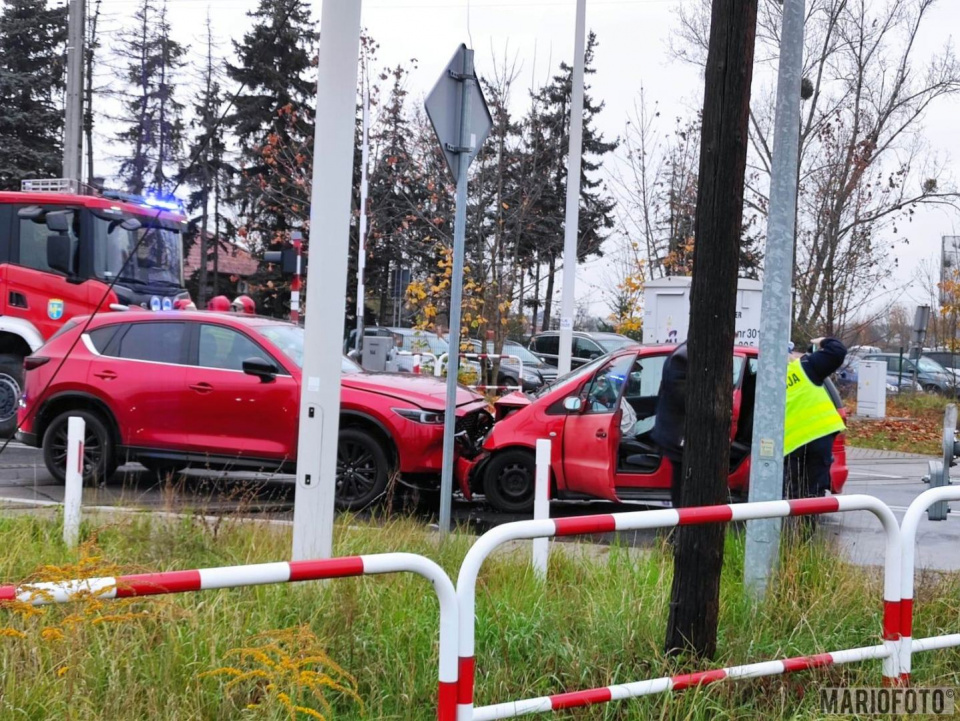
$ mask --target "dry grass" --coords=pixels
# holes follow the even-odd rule
[[[947,403],[957,401],[932,394],[905,394],[887,397],[886,418],[882,420],[859,419],[848,421],[847,442],[851,446],[938,456],[942,454],[941,448],[944,411]],[[852,416],[855,411],[855,402],[848,401],[848,410]]]

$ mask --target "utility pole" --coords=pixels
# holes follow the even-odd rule
[[[68,21],[67,74],[67,86],[66,90],[63,171],[63,177],[79,182],[81,180],[83,111],[83,79],[85,16],[85,0],[70,0]]]
[[[586,0],[577,0],[574,60],[572,79],[566,195],[564,230],[564,260],[563,265],[559,347],[558,373],[562,375],[570,372],[572,360],[573,320],[575,313],[575,291],[579,221],[580,179],[581,170],[584,93],[585,35],[585,12]]]
[[[748,136],[749,107],[756,32],[757,0],[713,0],[704,94],[689,331],[683,481],[680,487],[679,506],[703,506],[727,503],[732,399],[732,358],[734,341],[738,267]],[[690,651],[696,656],[710,658],[715,654],[725,523],[678,527],[674,544],[674,572],[665,650],[669,653]]]
[[[366,254],[365,247],[367,228],[368,171],[369,151],[368,133],[369,125],[369,97],[368,84],[365,67],[364,75],[362,79],[362,135],[361,158],[360,202],[359,215],[357,278],[357,300],[356,343],[355,347],[358,353],[362,351],[364,327],[365,303],[365,292],[364,275]]]
[[[783,498],[784,429],[785,424],[786,376],[791,319],[791,288],[793,279],[799,158],[798,154],[803,56],[805,0],[784,0],[783,12],[767,243],[764,264],[764,283],[761,305],[760,350],[754,415],[749,492],[749,502],[779,500]],[[759,599],[763,597],[778,554],[781,526],[780,519],[761,519],[747,522],[744,576],[747,590]]]
[[[340,344],[329,340],[343,337],[343,310],[348,265],[358,60],[362,1],[325,0],[321,16],[322,39],[319,46],[317,100],[310,221],[310,251],[323,261],[308,264],[306,316],[299,425],[292,556],[296,560],[331,557],[332,549],[339,420],[342,353]]]

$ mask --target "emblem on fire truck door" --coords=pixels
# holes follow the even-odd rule
[[[57,320],[61,319],[64,313],[64,301],[61,299],[48,299],[48,308],[47,306],[48,317],[52,320]]]

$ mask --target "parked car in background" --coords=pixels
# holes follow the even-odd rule
[[[26,381],[19,412],[21,442],[42,448],[45,464],[56,480],[64,481],[68,417],[79,416],[86,422],[82,473],[86,482],[107,480],[119,465],[133,459],[162,476],[193,465],[212,469],[294,471],[297,455],[303,328],[274,319],[226,313],[130,311],[96,315],[84,331],[83,318],[72,321],[25,362]],[[336,505],[359,510],[381,497],[391,476],[398,471],[406,481],[439,488],[446,384],[431,377],[366,372],[344,357],[341,369],[341,406],[337,461]],[[472,453],[493,420],[481,395],[460,387],[457,397],[458,448]]]
[[[495,423],[477,456],[460,456],[456,469],[458,482],[466,497],[481,491],[491,505],[505,512],[529,512],[534,500],[535,446],[538,439],[551,438],[552,498],[600,498],[614,501],[629,500],[666,501],[670,499],[671,464],[650,440],[660,388],[663,366],[674,346],[641,347],[632,345],[583,365],[532,396],[512,392],[495,403]],[[733,409],[728,486],[734,500],[747,497],[757,372],[757,348],[741,346],[733,348]],[[831,471],[831,491],[841,493],[847,477],[844,434],[838,434],[834,446],[834,461]],[[621,402],[630,403],[638,419],[627,438],[620,435]],[[841,415],[846,415],[839,395],[829,378],[825,385]]]
[[[576,368],[604,355],[622,348],[633,346],[640,346],[637,342],[627,337],[616,333],[586,332],[574,331],[573,336],[573,345],[571,361],[571,367]],[[559,331],[547,331],[534,336],[529,343],[529,349],[537,356],[547,363],[555,367],[559,366]]]
[[[931,358],[923,356],[916,360],[911,359],[898,353],[869,353],[863,356],[863,360],[877,360],[886,362],[888,367],[887,376],[906,377],[914,378],[924,391],[954,397],[957,393],[958,383],[955,375]]]
[[[547,378],[555,379],[557,374],[556,368],[546,364],[521,345],[515,343],[505,342],[503,346],[502,355],[510,355],[517,356],[521,361],[505,358],[500,360],[499,369],[495,384],[499,386],[510,386],[519,387],[525,392],[532,392],[538,390],[547,382]],[[484,344],[477,339],[470,339],[471,353],[494,354],[494,341],[488,341]],[[492,361],[486,361],[485,368],[492,368]]]
[[[856,356],[852,357],[848,356],[846,362],[834,375],[834,381],[839,391],[844,395],[856,395],[859,377],[859,366],[861,359]],[[912,374],[906,374],[902,376],[890,372],[888,367],[886,375],[886,391],[888,395],[896,394],[902,392],[923,392],[921,385],[913,380]]]

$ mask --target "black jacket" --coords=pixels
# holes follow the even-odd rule
[[[656,411],[655,424],[650,437],[671,461],[681,461],[683,453],[683,440],[685,417],[686,384],[688,363],[687,344],[683,343],[670,355],[664,364]]]
[[[847,350],[843,343],[834,338],[826,338],[821,341],[819,349],[812,353],[803,356],[800,362],[809,379],[817,385],[823,385],[824,381],[841,367],[847,355]]]

